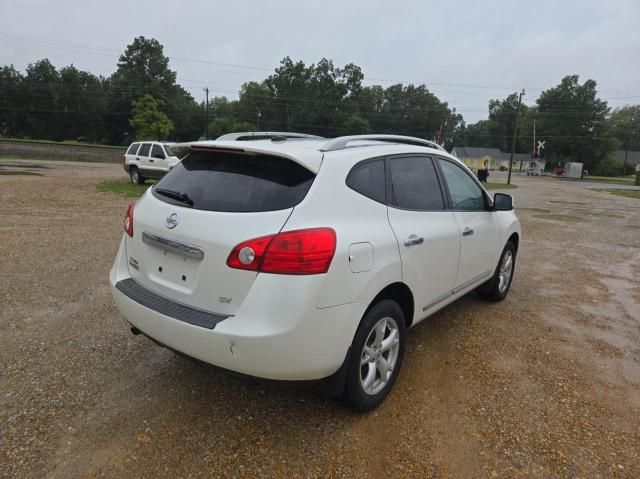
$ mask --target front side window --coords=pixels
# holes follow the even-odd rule
[[[417,156],[390,158],[387,163],[389,172],[391,188],[391,197],[389,201],[390,206],[394,206],[405,209],[431,211],[439,211],[444,209],[444,201],[433,162],[429,157]]]
[[[439,159],[439,163],[445,178],[451,198],[453,210],[472,211],[478,211],[486,209],[485,197],[483,191],[469,174],[459,166],[450,161]]]
[[[143,143],[138,153],[138,156],[148,156],[149,154],[151,144],[147,143]]]
[[[163,159],[165,159],[165,155],[160,145],[154,144],[152,148],[152,155],[151,153],[152,158]]]
[[[347,186],[361,194],[378,202],[385,203],[385,177],[384,160],[380,159],[379,160],[369,161],[356,165],[351,171],[347,177],[346,182]]]

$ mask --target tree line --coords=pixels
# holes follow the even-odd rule
[[[520,120],[515,152],[532,153],[534,136],[545,141],[545,156],[551,162],[580,161],[593,171],[606,172],[620,167],[611,157],[616,148],[640,148],[640,105],[628,106],[612,111],[605,100],[598,97],[596,81],[589,79],[583,82],[575,75],[567,76],[556,86],[542,92],[533,106],[519,105],[517,93],[488,102],[489,118],[473,124],[466,124],[462,115],[447,103],[442,101],[424,85],[363,85],[364,75],[360,67],[352,63],[339,67],[326,58],[310,65],[285,57],[274,71],[260,82],[253,81],[243,84],[236,100],[214,95],[207,108],[179,84],[160,43],[156,40],[138,37],[123,52],[112,75],[104,77],[80,70],[72,65],[57,69],[47,58],[30,64],[23,74],[11,65],[0,67],[0,136],[56,140],[74,140],[121,145],[140,139],[187,141],[207,136],[211,138],[233,131],[294,131],[330,137],[369,132],[403,134],[436,140],[450,150],[453,146],[495,147],[507,152],[511,149],[516,115]]]

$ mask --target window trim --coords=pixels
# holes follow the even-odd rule
[[[385,157],[386,196],[387,200],[386,203],[387,207],[403,211],[426,212],[445,212],[450,210],[450,204],[448,198],[448,189],[445,194],[443,186],[443,181],[440,175],[439,165],[434,160],[434,156],[420,153],[406,153],[404,154],[399,154],[389,155]],[[425,159],[431,162],[435,172],[443,204],[442,209],[421,209],[405,208],[392,204],[390,200],[392,198],[391,193],[391,176],[390,171],[386,163],[395,159],[402,158],[409,158],[412,157],[416,157]]]
[[[458,161],[453,159],[437,155],[433,155],[433,159],[436,165],[437,170],[441,176],[444,187],[448,205],[450,211],[457,212],[478,212],[482,211],[489,212],[493,210],[493,202],[489,195],[476,177],[467,170],[467,169],[460,165]],[[479,188],[482,193],[485,205],[484,210],[474,210],[454,209],[448,184],[441,168],[440,162],[435,160],[442,160],[453,164],[461,170],[472,179],[472,180]]]

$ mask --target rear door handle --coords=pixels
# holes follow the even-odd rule
[[[154,162],[154,160],[153,159],[149,159],[150,162]]]
[[[424,238],[422,237],[418,237],[417,235],[413,234],[403,241],[405,246],[410,246],[422,244],[424,242]]]
[[[473,229],[469,227],[465,227],[462,233],[463,236],[469,236],[474,234],[474,230]]]

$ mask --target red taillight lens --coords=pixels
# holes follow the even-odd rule
[[[336,244],[336,235],[334,230],[330,228],[317,228],[285,232],[275,235],[258,238],[241,243],[234,248],[227,261],[228,267],[278,274],[317,274],[326,273],[330,265],[335,252]]]
[[[133,237],[133,215],[134,207],[135,203],[131,203],[128,208],[124,219],[124,230],[125,232],[128,236]]]
[[[269,244],[259,269],[262,272],[285,274],[315,274],[326,273],[329,267],[335,251],[336,237],[334,230],[329,228],[318,228],[286,232],[276,235]]]
[[[234,248],[228,258],[227,265],[232,268],[257,271],[265,251],[274,235],[267,236],[258,238],[241,243]]]

